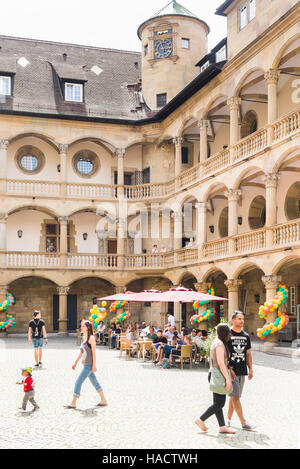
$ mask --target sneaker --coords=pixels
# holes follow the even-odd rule
[[[39,366],[42,367],[43,366],[42,362],[39,362]]]
[[[38,363],[33,366],[36,368],[37,368],[41,365]]]
[[[40,407],[39,406],[35,406],[33,410],[34,411],[36,411],[40,409]]]
[[[255,429],[257,427],[249,422],[245,421],[244,425],[242,426],[243,430],[251,431]]]

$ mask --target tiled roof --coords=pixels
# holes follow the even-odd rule
[[[215,13],[216,15],[225,16],[226,16],[225,11],[234,1],[235,0],[226,0],[225,2],[220,5],[217,9]]]
[[[141,53],[36,40],[0,36],[0,72],[14,74],[12,97],[1,98],[0,111],[13,111],[45,114],[70,115],[138,120],[145,117],[146,113],[140,102],[139,86],[141,79]],[[84,81],[84,103],[68,103],[64,101],[61,79]],[[24,68],[20,63],[20,59],[25,59],[29,63]],[[91,70],[96,65],[97,74]]]

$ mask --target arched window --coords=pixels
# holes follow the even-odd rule
[[[256,112],[252,110],[249,110],[244,116],[242,121],[241,130],[241,138],[244,138],[253,133],[257,131],[258,127],[258,118]]]
[[[264,227],[266,222],[266,201],[264,197],[262,196],[258,196],[253,199],[253,200],[250,206],[249,213],[249,225],[251,229],[258,229]]]

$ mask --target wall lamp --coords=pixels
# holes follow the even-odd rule
[[[17,233],[18,237],[21,238],[22,238],[23,232],[22,230],[18,230]]]
[[[210,225],[212,226],[209,226],[210,233],[212,233],[213,234],[215,230],[214,225]]]
[[[242,225],[243,221],[243,218],[242,217],[238,217],[238,225]]]
[[[86,241],[88,237],[88,234],[87,233],[83,233],[83,240]]]
[[[255,302],[259,304],[260,302],[260,294],[254,294],[254,298]]]

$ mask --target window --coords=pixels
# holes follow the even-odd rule
[[[83,175],[90,175],[94,168],[94,165],[92,161],[88,158],[80,158],[77,163],[77,168],[80,174],[81,173]]]
[[[22,167],[25,171],[31,172],[36,170],[38,166],[38,160],[36,156],[22,156],[20,163]]]
[[[11,95],[11,77],[4,76],[0,76],[0,95]]]
[[[149,51],[149,47],[148,44],[144,46],[144,56],[147,56]]]
[[[83,85],[81,84],[69,83],[65,83],[65,99],[66,101],[77,102],[83,102]]]
[[[163,107],[167,104],[167,94],[165,93],[161,93],[163,94],[158,94],[157,97],[157,106],[158,108]]]
[[[253,20],[255,18],[256,14],[256,0],[249,0],[249,21]]]
[[[90,150],[80,150],[73,156],[72,161],[73,169],[80,177],[89,178],[95,174],[98,170],[100,168],[100,164],[98,156]]]
[[[296,313],[296,288],[297,287],[294,286],[290,287],[290,313],[291,315],[295,315]]]
[[[243,29],[247,24],[247,5],[244,5],[240,10],[240,29]]]
[[[221,49],[216,52],[216,61],[217,63],[223,61],[227,59],[227,48],[225,44]]]
[[[189,160],[188,158],[189,154],[188,147],[182,147],[181,152],[182,150],[182,164],[188,164]]]
[[[181,43],[182,41],[182,48],[185,49],[189,49],[190,47],[190,40],[185,38],[182,38]]]
[[[58,225],[53,223],[54,224],[46,224],[46,252],[57,252],[58,248]]]
[[[202,65],[200,69],[200,73],[202,73],[205,69],[209,67],[210,63],[208,60],[207,62],[204,62],[206,63]]]

